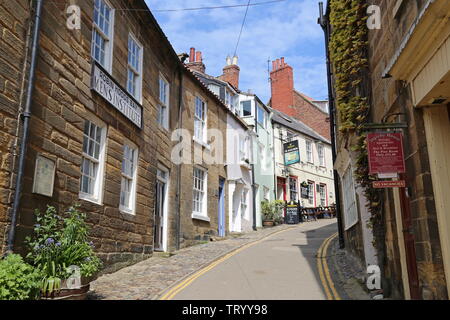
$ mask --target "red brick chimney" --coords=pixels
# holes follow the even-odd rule
[[[293,68],[284,62],[284,58],[282,58],[272,62],[272,70],[270,74],[271,82],[271,107],[282,112],[291,116],[297,116],[297,112],[294,107],[294,85]]]
[[[227,57],[227,64],[223,69],[223,74],[220,78],[220,79],[229,83],[236,89],[239,89],[239,81],[240,69],[238,65],[237,66],[238,61],[238,57],[234,56],[232,60],[230,57]]]
[[[205,73],[206,67],[202,59],[202,53],[199,51],[196,52],[195,48],[191,48],[190,50],[189,61],[186,65],[189,69],[198,71],[202,73]]]

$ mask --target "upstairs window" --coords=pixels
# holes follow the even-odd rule
[[[114,12],[111,6],[104,0],[95,0],[94,7],[93,36],[92,34],[92,57],[105,69],[111,73],[112,62],[113,32],[113,16]]]
[[[319,158],[320,166],[324,167],[325,165],[325,161],[324,146],[322,144],[318,144],[317,149],[318,147],[318,154]]]
[[[307,162],[312,163],[313,163],[313,159],[312,146],[312,142],[310,140],[306,140],[306,148]]]
[[[257,107],[257,122],[264,128],[266,128],[266,113],[263,108],[259,105]]]
[[[197,97],[196,96],[195,103],[194,128],[194,138],[200,142],[205,143],[206,143],[206,114],[207,108],[206,104],[201,98]]]
[[[103,184],[103,174],[106,132],[106,127],[97,123],[86,120],[84,125],[82,157],[81,169],[80,198],[97,203],[101,203],[101,196]]]
[[[128,40],[128,71],[127,86],[127,90],[137,101],[141,102],[142,80],[142,46],[138,44],[134,37],[130,33]]]
[[[241,116],[245,117],[249,116],[253,116],[252,115],[251,101],[244,101],[240,103],[241,107]]]
[[[169,84],[162,75],[161,77],[160,75],[159,84],[159,98],[160,102],[159,104],[158,119],[158,123],[167,130],[169,127],[169,119],[168,121],[169,115]]]
[[[242,136],[240,136],[239,139],[239,160],[241,161],[245,161],[247,158],[247,138]]]

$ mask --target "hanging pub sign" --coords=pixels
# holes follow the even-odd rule
[[[142,128],[142,108],[138,102],[128,93],[100,66],[95,61],[92,69],[91,89],[95,91],[133,123],[140,128]]]
[[[405,173],[405,165],[403,147],[403,137],[401,133],[370,133],[367,137],[368,149],[369,171],[370,175],[381,174]]]
[[[289,204],[286,206],[286,210],[285,223],[288,224],[299,224],[300,221],[299,208],[298,204]]]
[[[291,165],[298,163],[300,163],[300,156],[299,149],[298,140],[294,141],[292,141],[284,144],[284,154],[285,164],[286,166]]]

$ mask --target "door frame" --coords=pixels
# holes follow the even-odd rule
[[[170,170],[160,164],[159,163],[157,170],[166,173],[166,179],[162,179],[157,173],[156,180],[165,184],[164,193],[165,194],[163,206],[163,218],[162,225],[163,229],[162,240],[162,248],[158,248],[154,247],[154,251],[159,251],[166,252],[168,249],[168,221],[168,195],[170,179]],[[156,202],[155,203],[155,217],[156,215]],[[155,242],[155,233],[153,236]],[[156,200],[156,196],[155,199]]]
[[[226,227],[225,200],[225,182],[226,180],[220,176],[219,180],[218,209],[218,233],[219,237],[225,237],[226,233]]]

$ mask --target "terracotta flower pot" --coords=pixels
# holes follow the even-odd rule
[[[263,226],[266,227],[273,227],[274,225],[274,221],[272,220],[264,220],[263,222]]]

